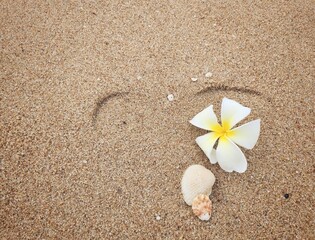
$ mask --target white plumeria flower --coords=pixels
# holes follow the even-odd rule
[[[213,105],[211,105],[196,115],[190,122],[190,123],[199,128],[211,131],[211,132],[196,138],[196,142],[209,159],[212,164],[219,163],[220,167],[227,172],[235,171],[241,173],[245,172],[247,168],[247,161],[243,153],[236,144],[247,149],[252,149],[255,145],[258,139],[260,132],[260,119],[255,120],[238,127],[234,128],[233,127],[247,116],[250,114],[251,109],[243,106],[237,102],[223,97],[221,108],[221,125],[219,124],[216,116],[213,110]],[[218,139],[217,149],[214,149],[214,145]]]

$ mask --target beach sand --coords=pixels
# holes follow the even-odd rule
[[[296,1],[68,1],[4,1],[0,3],[0,107],[1,221],[0,239],[314,239],[314,205],[315,201],[314,188],[314,2],[309,0]],[[242,122],[260,118],[262,123],[261,135],[254,149],[244,151],[249,163],[247,171],[243,174],[225,172],[217,165],[212,165],[195,142],[195,138],[206,132],[189,124],[189,119],[212,103],[218,116],[223,96],[231,98],[252,109],[252,114]],[[211,197],[214,209],[210,222],[203,222],[193,215],[191,208],[184,203],[181,193],[180,183],[183,172],[190,164],[201,164],[212,171],[217,178]],[[168,101],[168,94],[173,94],[174,100]]]

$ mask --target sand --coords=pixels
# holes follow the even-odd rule
[[[65,1],[4,1],[0,1],[0,132],[1,187],[0,239],[314,239],[314,202],[314,20],[314,2],[309,0],[297,1]],[[244,174],[226,173],[217,165],[212,166],[195,142],[195,138],[206,132],[190,125],[187,121],[208,105],[213,104],[218,115],[222,97],[231,98],[252,109],[252,113],[244,122],[258,118],[262,120],[261,135],[255,149],[244,151],[250,165]],[[210,222],[200,222],[184,202],[180,190],[180,181],[184,170],[191,164],[202,164],[213,172],[217,179],[211,197],[215,209]],[[167,99],[170,93],[174,98],[172,102]]]

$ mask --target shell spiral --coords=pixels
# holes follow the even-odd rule
[[[193,212],[200,220],[207,221],[210,219],[212,211],[212,203],[208,196],[206,195],[200,194],[193,200],[192,207]]]

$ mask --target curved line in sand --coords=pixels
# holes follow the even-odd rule
[[[231,87],[221,84],[214,84],[210,86],[208,86],[201,90],[196,93],[197,95],[202,94],[209,92],[222,91],[229,91],[245,93],[254,95],[258,96],[262,95],[262,93],[258,91],[250,89],[243,87]]]
[[[114,98],[124,96],[130,93],[128,92],[114,92],[116,93],[112,93],[101,98],[97,101],[96,106],[93,112],[92,117],[92,121],[94,125],[96,121],[101,108],[109,101]]]
[[[198,95],[210,92],[225,91],[231,91],[241,93],[245,93],[254,95],[259,96],[263,95],[261,92],[243,87],[231,87],[221,84],[215,84],[208,86],[201,90],[196,93],[196,95]],[[116,92],[109,94],[101,98],[97,101],[96,106],[93,112],[92,117],[92,121],[93,125],[95,124],[101,108],[109,101],[114,98],[125,96],[129,94],[129,92]]]

